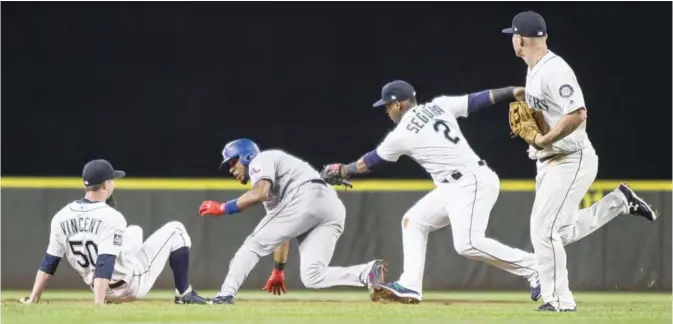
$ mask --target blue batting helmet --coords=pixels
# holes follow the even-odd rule
[[[260,152],[258,147],[251,139],[241,138],[227,143],[222,151],[223,160],[220,167],[232,159],[238,158],[243,165],[247,167],[253,158],[257,156]]]

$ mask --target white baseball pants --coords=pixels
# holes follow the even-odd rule
[[[620,214],[628,212],[628,203],[625,196],[617,189],[588,208],[578,210],[578,206],[597,176],[598,158],[593,149],[585,150],[537,164],[536,191],[530,222],[531,239],[537,259],[542,296],[545,303],[551,303],[559,309],[572,308],[576,306],[574,298],[569,288],[568,274],[566,266],[567,259],[564,246],[582,239],[610,221]]]
[[[123,262],[127,262],[132,265],[133,274],[126,284],[116,289],[111,290],[105,299],[116,302],[127,302],[143,297],[149,292],[166,265],[169,259],[171,252],[183,247],[191,248],[191,238],[190,238],[183,224],[177,221],[173,221],[166,224],[154,232],[147,240],[143,242],[143,230],[138,226],[133,225],[128,227],[125,233],[125,237]]]
[[[455,250],[461,255],[471,259],[482,261],[519,276],[529,278],[536,274],[535,261],[533,254],[503,244],[493,239],[485,237],[491,210],[499,195],[500,182],[496,173],[486,166],[475,167],[473,172],[464,174],[460,179],[439,186],[425,196],[406,212],[402,221],[402,229],[404,264],[403,273],[398,282],[402,286],[417,291],[422,299],[422,283],[424,271],[428,233],[437,230],[450,224],[452,229]]]

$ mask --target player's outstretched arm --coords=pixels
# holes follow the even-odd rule
[[[348,178],[354,175],[358,175],[365,174],[371,172],[374,167],[378,164],[383,161],[376,153],[376,151],[371,151],[363,156],[363,157],[351,163],[344,166],[340,169],[341,174],[344,178]]]
[[[284,267],[287,262],[290,247],[289,245],[289,241],[284,241],[274,252],[274,267],[270,276],[266,284],[263,289],[275,295],[280,295],[286,293],[286,289],[284,275]]]
[[[381,158],[375,150],[374,150],[366,154],[361,158],[351,163],[345,165],[340,163],[327,164],[321,172],[321,177],[327,182],[333,185],[344,185],[348,187],[352,187],[352,184],[345,179],[347,179],[353,176],[371,172],[374,167],[386,161]]]
[[[35,303],[39,303],[42,294],[46,288],[47,283],[51,277],[51,275],[38,269],[36,276],[32,291],[29,297],[24,297],[19,301],[24,304]]]
[[[236,199],[233,199],[225,203],[221,203],[216,201],[204,201],[201,205],[199,211],[200,216],[218,216],[238,213],[252,206],[265,201],[269,199],[272,184],[271,180],[264,178],[256,182],[251,189]]]
[[[37,272],[33,288],[29,297],[24,297],[19,301],[22,303],[37,303],[41,298],[41,296],[45,289],[50,278],[54,275],[57,268],[60,262],[61,258],[50,254],[46,253],[43,259]]]
[[[467,112],[472,113],[476,112],[500,102],[515,101],[525,100],[525,88],[511,86],[497,89],[491,89],[473,93],[467,94]]]
[[[562,139],[576,130],[587,118],[587,113],[585,108],[581,108],[563,116],[550,130],[547,134],[543,135],[538,133],[534,140],[536,146],[543,148],[552,144]]]

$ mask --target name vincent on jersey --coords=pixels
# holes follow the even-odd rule
[[[436,117],[446,112],[438,106],[433,104],[426,104],[412,109],[411,113],[415,115],[409,122],[405,128],[410,131],[417,133],[431,120]]]
[[[102,222],[101,220],[89,218],[90,217],[79,217],[60,222],[60,225],[64,235],[68,237],[77,234],[81,232],[87,232],[91,233],[98,234],[99,229]]]

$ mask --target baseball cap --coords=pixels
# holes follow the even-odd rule
[[[502,32],[508,34],[516,34],[525,37],[543,37],[547,35],[546,23],[543,17],[537,13],[530,11],[526,11],[518,14],[513,18],[511,27],[503,29]]]
[[[97,159],[89,162],[84,166],[82,174],[83,181],[85,186],[91,186],[103,184],[106,180],[122,178],[125,176],[125,172],[120,170],[115,170],[111,164],[107,160],[101,159]]]
[[[383,106],[395,101],[401,101],[414,98],[416,94],[415,90],[412,85],[405,81],[401,80],[395,80],[384,85],[381,91],[381,99],[374,103],[372,107],[378,107]]]

